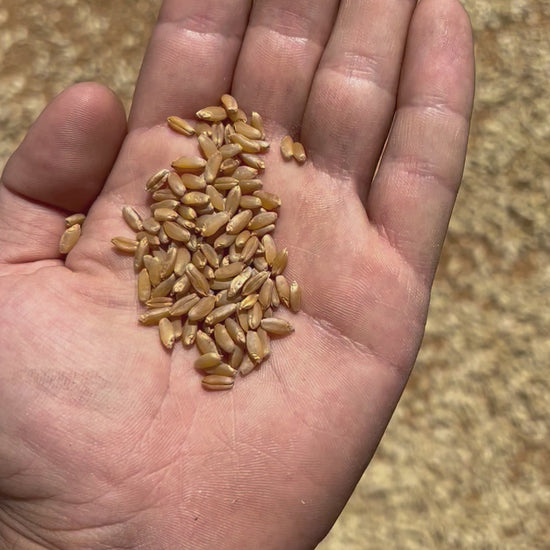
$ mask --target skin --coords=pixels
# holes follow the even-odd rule
[[[127,126],[121,103],[110,91],[94,83],[77,84],[62,93],[44,110],[4,169],[0,191],[0,489],[0,540],[2,548],[33,549],[173,548],[313,549],[332,526],[374,453],[407,380],[422,339],[434,273],[463,170],[474,85],[470,21],[456,0],[380,0],[356,1],[268,0],[258,1],[166,0],[144,61]],[[178,345],[170,355],[161,347],[155,330],[139,326],[132,259],[111,250],[110,237],[130,234],[119,213],[122,205],[146,206],[145,180],[173,159],[194,150],[194,143],[170,131],[164,121],[171,114],[192,118],[197,109],[216,102],[229,88],[246,111],[261,111],[272,146],[264,186],[282,196],[283,204],[275,238],[279,247],[289,247],[288,278],[299,280],[304,292],[302,313],[286,315],[297,329],[291,337],[274,341],[271,360],[227,392],[206,393],[191,365],[197,354]],[[82,211],[88,214],[80,242],[64,259],[56,250],[66,214]],[[304,143],[309,159],[303,167],[282,161],[277,144],[287,132]]]

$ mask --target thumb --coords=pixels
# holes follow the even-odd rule
[[[124,110],[118,98],[108,89],[96,83],[81,83],[73,86],[59,94],[45,109],[29,130],[22,143],[9,159],[2,175],[0,187],[0,263],[21,263],[59,257],[58,246],[59,238],[64,229],[64,217],[69,213],[86,212],[101,190],[116,158],[126,132],[126,122]]]

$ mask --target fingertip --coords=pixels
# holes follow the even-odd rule
[[[474,44],[472,27],[468,13],[459,0],[421,0],[414,13],[409,34],[409,44],[414,44],[413,55],[406,55],[405,63],[410,67],[400,88],[400,102],[405,98],[416,97],[423,101],[428,100],[435,107],[445,102],[445,107],[468,118],[471,114],[473,101],[475,76],[474,65]],[[425,82],[430,82],[432,97],[428,98],[423,94],[417,92],[425,86]],[[423,48],[419,49],[418,44],[424,44]]]

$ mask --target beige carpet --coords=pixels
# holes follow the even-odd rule
[[[476,32],[478,91],[467,169],[435,285],[425,341],[411,382],[374,460],[337,524],[320,548],[324,550],[393,549],[550,549],[550,439],[549,435],[550,389],[548,365],[550,358],[550,205],[550,99],[548,74],[550,67],[550,3],[539,0],[466,0]],[[0,0],[0,161],[2,165],[36,115],[57,92],[76,81],[95,79],[115,89],[128,106],[140,62],[160,0]]]

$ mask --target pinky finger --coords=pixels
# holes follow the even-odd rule
[[[429,282],[434,274],[463,171],[473,98],[474,82],[474,61],[471,26],[467,15],[457,0],[422,0],[415,11],[411,23],[398,95],[396,112],[386,147],[368,197],[367,210],[370,219],[419,275]]]

